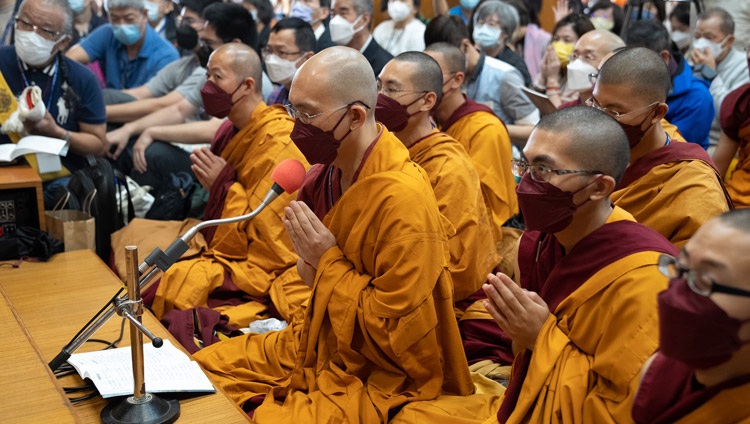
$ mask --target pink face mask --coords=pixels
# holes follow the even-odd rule
[[[749,342],[739,340],[739,329],[750,320],[742,321],[731,317],[710,298],[696,293],[690,289],[685,278],[671,280],[668,289],[658,294],[658,307],[660,331],[660,351],[664,355],[684,363],[694,369],[707,369],[723,363],[730,359],[733,353]]]

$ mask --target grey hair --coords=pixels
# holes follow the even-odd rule
[[[113,9],[132,8],[139,10],[145,10],[145,0],[106,0],[107,10]]]
[[[64,35],[69,35],[73,33],[73,12],[67,0],[42,0],[42,4],[51,6],[56,8],[62,11],[64,15],[64,19],[63,24],[61,31]],[[27,0],[24,0],[19,7],[19,11],[26,4]]]
[[[492,15],[497,15],[503,34],[503,36],[507,38],[512,36],[519,24],[519,16],[517,11],[513,6],[498,0],[490,0],[481,4],[476,10],[474,17],[474,26],[480,20]]]
[[[370,14],[370,19],[372,22],[373,12],[374,8],[372,0],[352,0],[353,7],[358,17],[366,13]]]

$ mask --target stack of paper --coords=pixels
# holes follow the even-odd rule
[[[146,392],[153,393],[182,392],[205,392],[214,393],[215,389],[197,363],[193,361],[184,353],[173,346],[169,340],[164,340],[163,346],[155,349],[151,343],[144,345],[144,360]],[[133,395],[134,385],[132,367],[131,350],[129,346],[121,348],[84,353],[73,354],[68,361],[77,371],[81,377],[90,379],[95,385],[103,398],[129,395]]]

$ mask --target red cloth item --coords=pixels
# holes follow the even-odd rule
[[[485,112],[495,115],[491,108],[467,98],[465,94],[464,95],[465,102],[457,108],[445,123],[441,125],[442,131],[446,131],[457,121],[465,116],[475,112]]]
[[[204,214],[204,220],[217,219],[221,217],[227,193],[236,178],[235,171],[231,166],[227,164],[220,173],[209,191],[209,198],[205,207]],[[210,149],[213,154],[220,156],[224,149],[238,132],[230,120],[226,120],[220,127],[212,141]],[[210,243],[216,231],[216,226],[200,229],[207,243]]]
[[[750,374],[735,378],[715,386],[705,387],[696,381],[693,370],[683,363],[668,358],[658,352],[641,381],[632,409],[632,417],[637,424],[653,424],[672,423],[687,415],[709,401],[716,395],[723,390],[750,383]]]
[[[739,133],[741,129],[750,125],[750,83],[747,83],[729,93],[722,103],[720,114],[720,121],[722,129],[732,140],[740,141]]]

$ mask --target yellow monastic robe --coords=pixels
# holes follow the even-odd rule
[[[658,331],[657,294],[667,287],[667,278],[661,275],[657,269],[659,251],[640,251],[617,260],[599,270],[560,303],[544,324],[533,348],[527,373],[520,391],[516,405],[507,422],[562,423],[631,423],[630,410],[638,387],[640,370],[644,363],[658,347]],[[630,221],[633,217],[616,207],[607,222]],[[497,422],[496,418],[488,422]]]
[[[480,187],[479,178],[469,157],[461,145],[447,134],[434,130],[431,134],[409,147],[410,158],[423,168],[428,176],[438,202],[439,210],[453,225],[455,232],[449,239],[450,261],[449,269],[454,285],[454,301],[459,301],[475,293],[486,280],[487,274],[492,271],[499,261],[493,239],[487,235],[491,233],[491,225]]]
[[[726,195],[721,179],[714,167],[712,161],[700,147],[691,143],[673,142],[655,151],[630,164],[616,191],[610,196],[613,203],[631,213],[637,221],[657,231],[679,248],[683,246],[700,226],[710,219],[728,210],[731,202]]]
[[[738,134],[741,140],[739,147],[737,166],[731,176],[726,183],[726,187],[729,194],[737,208],[746,208],[750,207],[750,124],[739,130]]]
[[[515,189],[516,184],[511,168],[512,153],[510,138],[503,122],[493,114],[481,111],[477,111],[463,116],[443,131],[461,143],[469,155],[478,173],[485,202],[493,223],[493,235],[498,243],[503,239],[499,229],[509,218],[518,213],[518,204]]]
[[[255,410],[254,420],[259,423],[356,422],[368,423],[385,422],[394,410],[408,402],[433,399],[443,394],[468,395],[473,389],[453,312],[452,285],[447,267],[446,219],[441,216],[427,176],[409,157],[407,149],[381,125],[381,134],[363,161],[358,177],[338,200],[326,197],[337,183],[331,176],[336,168],[313,167],[300,194],[301,200],[331,206],[322,222],[335,235],[337,243],[321,257],[305,318],[284,330],[261,335],[249,334],[217,343],[193,355],[229,396],[240,405],[259,395],[266,395],[263,404]],[[313,194],[303,196],[311,186]]]
[[[285,319],[290,319],[297,307],[309,297],[309,290],[301,280],[296,269],[297,258],[282,222],[283,210],[294,195],[285,193],[252,220],[218,226],[208,248],[195,257],[184,258],[173,265],[162,277],[152,307],[158,318],[173,308],[184,310],[196,307],[208,307],[209,295],[229,278],[237,288],[255,298],[270,299],[274,306]],[[281,106],[270,107],[261,102],[253,112],[248,125],[239,131],[220,154],[235,171],[235,180],[229,188],[220,217],[233,217],[248,213],[260,204],[272,185],[271,173],[277,164],[288,157],[307,162],[289,137],[294,122]],[[212,308],[229,316],[231,325],[243,327],[253,320],[268,317],[269,306],[263,302],[252,301],[238,305],[225,305]]]
[[[750,384],[744,384],[744,385],[723,390],[708,401],[689,414],[683,417],[678,421],[675,424],[730,423],[745,424],[750,423],[750,388]]]

